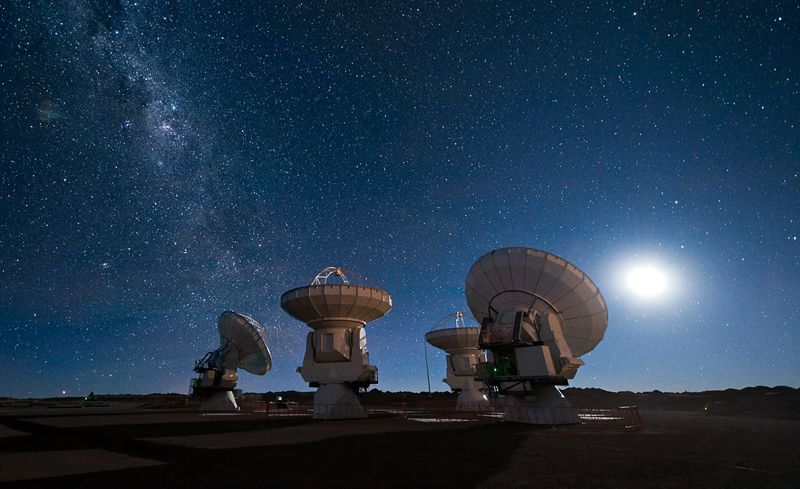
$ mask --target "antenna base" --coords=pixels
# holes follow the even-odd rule
[[[200,409],[204,412],[238,412],[240,409],[234,396],[233,391],[229,390],[223,391],[216,391],[203,401]]]
[[[347,419],[364,418],[368,416],[360,403],[353,388],[345,384],[338,383],[336,384],[321,384],[314,396],[314,406],[313,419]]]
[[[580,424],[580,419],[575,410],[556,386],[539,385],[527,396],[507,396],[504,414],[504,421],[538,425],[551,425]]]
[[[479,412],[491,410],[492,406],[487,397],[481,389],[473,388],[471,389],[462,389],[460,392],[456,402],[456,411],[472,412],[475,411]]]

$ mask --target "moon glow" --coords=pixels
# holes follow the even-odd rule
[[[649,265],[642,265],[633,268],[627,273],[626,282],[629,290],[639,297],[644,298],[655,298],[664,294],[667,290],[668,283],[665,273],[655,266]]]

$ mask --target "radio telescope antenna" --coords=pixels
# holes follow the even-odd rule
[[[426,342],[448,353],[447,358],[447,376],[443,381],[449,385],[453,391],[459,393],[455,409],[464,411],[485,410],[491,406],[484,392],[486,387],[483,382],[476,379],[476,366],[487,360],[479,344],[480,325],[473,316],[458,311],[439,320],[425,336]]]
[[[339,267],[327,267],[318,274],[310,285],[289,290],[281,298],[281,308],[294,318],[305,323],[315,331],[308,333],[303,365],[297,370],[310,387],[318,387],[314,397],[314,419],[357,418],[367,416],[356,396],[357,390],[377,383],[377,368],[370,364],[364,328],[367,323],[385,315],[392,307],[391,295],[381,289],[349,283]],[[332,275],[341,278],[344,283],[340,284],[327,283]]]
[[[220,338],[220,347],[208,353],[195,363],[194,371],[200,376],[192,380],[191,389],[192,395],[203,399],[202,407],[203,411],[238,411],[239,407],[236,402],[234,393],[238,377],[237,369],[241,368],[255,375],[265,375],[272,367],[271,355],[266,342],[263,326],[251,317],[231,311],[225,311],[218,318],[218,330]]]
[[[579,422],[577,415],[555,385],[567,385],[584,362],[578,357],[594,349],[603,338],[608,322],[607,308],[600,290],[585,274],[565,259],[541,250],[517,247],[497,249],[479,258],[471,268],[466,279],[465,293],[470,310],[481,325],[479,345],[488,350],[487,361],[479,366],[479,376],[494,392],[507,395],[505,420],[535,424],[562,424]]]

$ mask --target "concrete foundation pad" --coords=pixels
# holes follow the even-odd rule
[[[342,420],[312,423],[298,426],[290,426],[266,430],[257,430],[241,432],[221,433],[199,435],[141,438],[146,441],[161,444],[210,449],[224,449],[265,446],[299,444],[319,441],[344,436],[409,431],[427,431],[426,423],[418,423],[409,420],[391,419],[377,420],[365,419],[363,420]]]
[[[144,424],[211,422],[227,419],[223,416],[219,416],[209,413],[188,412],[158,413],[142,412],[138,413],[112,414],[100,416],[85,415],[81,416],[61,416],[20,418],[34,423],[59,428],[75,428],[95,426],[114,426]],[[246,416],[249,413],[233,413],[237,415]]]
[[[21,436],[29,435],[29,433],[12,429],[6,426],[7,425],[0,424],[0,438],[14,437]]]
[[[130,456],[98,449],[83,449],[77,450],[22,452],[0,453],[0,482],[6,482],[37,479],[124,469],[159,465],[163,462]]]

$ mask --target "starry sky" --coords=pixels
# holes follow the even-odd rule
[[[371,360],[379,368],[380,390],[426,390],[423,335],[442,317],[465,307],[464,278],[475,259],[498,246],[530,246],[564,256],[586,272],[603,291],[610,311],[605,339],[585,360],[572,385],[619,390],[696,390],[759,385],[800,385],[800,5],[793,2],[502,2],[85,1],[31,2],[19,0],[0,4],[0,373],[0,395],[24,397],[105,393],[187,392],[195,359],[217,346],[216,317],[226,308],[248,313],[264,324],[275,367],[265,378],[241,373],[240,388],[254,392],[308,388],[294,369],[302,363],[307,327],[280,311],[279,298],[288,289],[310,283],[318,271],[333,264],[355,271],[356,281],[380,286],[393,295],[394,310],[366,328]],[[655,263],[669,275],[668,293],[656,299],[639,300],[620,283],[626,269],[641,262]],[[444,391],[444,355],[429,348],[432,388]]]

